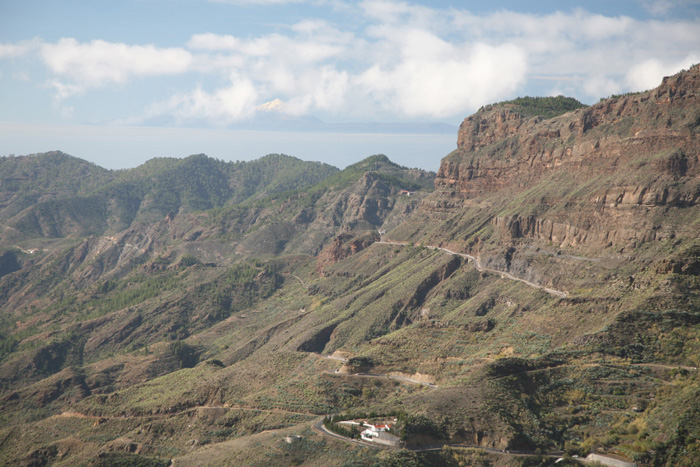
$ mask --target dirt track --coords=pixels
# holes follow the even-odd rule
[[[513,275],[507,272],[497,270],[481,266],[479,258],[474,256],[462,253],[458,253],[445,248],[427,245],[426,248],[433,250],[440,250],[449,254],[466,258],[472,262],[477,270],[499,275],[503,278],[521,282],[531,287],[542,290],[547,293],[563,298],[567,298],[567,293],[546,287],[542,285],[531,282]],[[380,240],[375,244],[381,244],[403,246],[407,246],[408,242],[399,242]]]

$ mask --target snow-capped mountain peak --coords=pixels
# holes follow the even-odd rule
[[[285,106],[284,102],[279,99],[274,99],[273,101],[267,102],[257,107],[256,110],[260,112],[282,112]]]

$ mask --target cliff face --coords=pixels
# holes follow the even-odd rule
[[[449,211],[462,206],[485,202],[497,213],[491,223],[505,243],[525,237],[551,242],[560,246],[584,245],[597,247],[665,239],[681,234],[691,234],[691,226],[676,223],[660,222],[670,210],[696,207],[700,199],[700,65],[665,79],[659,87],[648,92],[607,99],[593,106],[548,119],[524,117],[507,105],[489,106],[464,120],[458,134],[458,148],[442,161],[435,183],[439,193],[423,206],[428,211]]]

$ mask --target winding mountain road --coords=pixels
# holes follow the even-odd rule
[[[381,450],[382,446],[376,445],[361,441],[345,437],[335,433],[327,429],[323,423],[325,417],[321,417],[321,418],[315,421],[311,426],[312,430],[322,435],[327,436],[346,442],[364,446],[373,448]]]
[[[467,254],[455,252],[446,248],[427,245],[426,248],[433,250],[440,250],[446,253],[465,258],[472,262],[477,270],[485,272],[499,275],[503,278],[509,279],[515,281],[521,282],[529,286],[543,291],[549,294],[562,298],[567,298],[567,292],[560,291],[517,277],[510,273],[502,271],[481,266],[480,262],[480,258]],[[409,242],[398,242],[379,239],[381,240],[374,243],[379,244],[402,246],[407,246]]]
[[[349,376],[367,377],[374,378],[379,378],[411,383],[420,385],[434,389],[438,389],[438,386],[432,383],[429,383],[406,377],[391,375],[382,374],[364,373],[355,373],[353,374],[346,374]]]
[[[415,452],[440,451],[446,446],[458,448],[463,448],[478,449],[486,452],[503,455],[514,456],[534,456],[543,455],[549,457],[560,457],[564,453],[560,451],[541,454],[532,452],[522,451],[501,450],[482,446],[463,444],[441,444],[437,445],[432,445],[417,447],[405,448]],[[311,427],[313,431],[319,434],[340,440],[346,442],[377,449],[397,449],[392,447],[374,444],[345,437],[328,430],[323,423],[325,417],[321,417],[313,423]]]

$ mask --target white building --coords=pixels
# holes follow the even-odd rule
[[[398,447],[401,443],[400,438],[390,433],[391,425],[383,424],[372,425],[372,424],[365,423],[362,425],[368,428],[361,432],[361,439],[368,442],[389,446]]]

